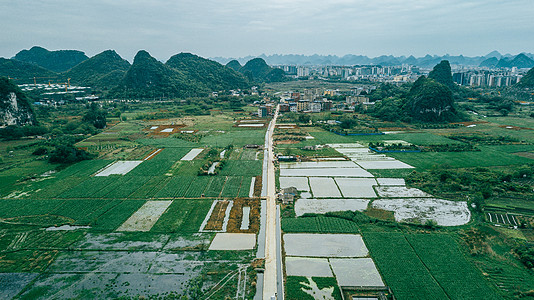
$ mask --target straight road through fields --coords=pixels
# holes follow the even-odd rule
[[[280,264],[279,259],[279,239],[277,239],[277,234],[279,223],[277,216],[275,177],[273,145],[273,134],[279,110],[278,105],[274,115],[267,131],[265,139],[265,145],[264,176],[262,180],[262,186],[266,200],[266,208],[267,214],[265,230],[265,268],[263,286],[263,300],[279,299],[283,299],[283,291],[278,287],[283,278],[278,278],[281,270],[278,270]]]

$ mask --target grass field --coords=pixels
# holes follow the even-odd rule
[[[477,152],[432,152],[410,153],[390,153],[388,155],[417,168],[417,169],[426,170],[430,169],[435,166],[443,165],[447,165],[453,168],[476,167],[482,167],[499,166],[523,164],[534,163],[533,159],[523,157],[494,149],[493,146],[478,146],[483,151]]]

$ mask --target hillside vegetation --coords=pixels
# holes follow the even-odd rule
[[[122,58],[113,50],[106,50],[77,65],[65,73],[65,77],[70,78],[72,83],[99,88],[108,89],[118,85],[120,81],[124,76],[130,67],[130,63]]]
[[[37,46],[35,46],[28,50],[23,50],[17,53],[14,58],[16,60],[31,63],[37,65],[55,72],[64,72],[89,58],[84,53],[84,52],[76,50],[66,50],[50,51],[44,48]]]

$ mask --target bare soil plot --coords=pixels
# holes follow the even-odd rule
[[[239,198],[234,200],[233,201],[233,205],[230,212],[229,218],[227,223],[226,232],[235,233],[255,233],[259,231],[260,223],[260,211],[261,207],[259,199],[247,199]],[[249,211],[247,215],[247,210]]]
[[[197,157],[204,149],[202,148],[197,148],[189,151],[185,156],[180,159],[183,161],[190,161]]]
[[[414,198],[431,197],[433,196],[420,190],[416,188],[409,188],[402,186],[380,186],[376,188],[376,190],[380,197],[387,198]]]
[[[116,231],[149,231],[152,227],[171,204],[173,201],[148,201],[119,227]]]
[[[231,201],[224,200],[222,201],[217,201],[212,210],[208,213],[211,213],[209,218],[205,226],[200,230],[217,231],[221,231],[223,228],[224,222],[227,212],[227,210]]]
[[[330,263],[340,286],[374,287],[381,287],[385,286],[377,269],[372,259],[370,258],[357,258],[353,259],[337,258],[331,258]]]
[[[315,161],[305,162],[285,163],[281,163],[280,166],[281,169],[296,169],[319,168],[359,168],[358,165],[351,161],[344,160],[342,161]]]
[[[402,199],[381,199],[373,201],[372,207],[392,211],[395,213],[395,220],[399,221],[416,222],[424,223],[429,220],[435,220],[439,226],[458,226],[468,223],[470,219],[470,213],[466,201],[453,201],[431,198],[406,198]]]
[[[289,256],[285,258],[286,276],[295,276],[318,277],[333,277],[333,275],[327,258],[318,258],[296,257],[289,257]]]
[[[99,176],[120,175],[125,175],[136,167],[144,161],[116,161],[98,172],[95,176]]]
[[[320,257],[364,257],[368,255],[368,251],[360,235],[350,234],[284,234],[283,238],[286,255],[291,256]]]
[[[208,250],[249,250],[254,249],[256,242],[256,234],[252,233],[217,233],[210,246]]]
[[[379,185],[384,186],[405,186],[405,180],[402,178],[376,178],[377,181]]]
[[[162,148],[158,148],[160,149],[156,149],[152,151],[147,155],[143,158],[144,161],[149,160],[153,158],[163,150]]]
[[[280,183],[280,188],[284,188],[293,187],[297,188],[297,190],[302,191],[310,191],[310,188],[308,182],[308,178],[306,177],[279,177]]]
[[[280,176],[303,177],[307,176],[312,177],[362,177],[371,178],[375,176],[363,169],[359,168],[308,168],[306,169],[280,169]]]
[[[351,211],[362,211],[366,209],[370,200],[362,199],[300,199],[295,202],[294,210],[295,209],[296,216],[301,216],[306,213],[312,213],[323,214],[329,212],[350,210]]]
[[[414,167],[403,162],[395,160],[385,160],[381,161],[357,161],[357,162],[362,168],[367,169],[399,169],[414,168]]]
[[[340,198],[342,197],[336,184],[334,180],[331,178],[312,177],[309,178],[310,186],[312,190],[314,197],[323,198],[327,197]]]
[[[377,196],[373,188],[377,183],[374,178],[335,178],[335,180],[344,197],[365,198],[376,198]]]

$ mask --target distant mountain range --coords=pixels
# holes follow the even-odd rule
[[[495,67],[501,61],[500,66],[507,67],[530,68],[534,60],[534,54],[528,53],[522,53],[516,56],[509,54],[503,55],[496,51],[483,56],[470,57],[461,55],[457,56],[446,55],[442,56],[433,55],[427,55],[423,57],[405,56],[397,56],[387,55],[371,58],[367,56],[350,54],[341,57],[333,55],[297,55],[293,54],[287,55],[267,55],[263,54],[257,57],[264,59],[270,65],[337,65],[342,66],[365,65],[377,65],[388,66],[406,64],[412,65],[424,68],[431,68],[443,60],[448,60],[452,65],[469,66],[481,66]],[[248,57],[236,58],[213,57],[211,59],[224,64],[234,60],[242,64],[254,58],[253,56],[246,56]],[[514,61],[517,57],[521,58]]]
[[[9,77],[16,83],[29,83],[66,82],[70,80],[71,84],[90,86],[107,92],[109,96],[118,97],[153,97],[165,95],[172,97],[206,96],[213,91],[218,91],[236,89],[245,89],[256,83],[268,80],[284,80],[285,74],[279,69],[272,69],[261,59],[256,59],[267,68],[269,76],[251,76],[250,79],[241,72],[257,73],[254,68],[236,71],[217,62],[188,53],[181,53],[173,56],[165,63],[159,61],[143,50],[138,52],[132,65],[112,50],[107,50],[90,58],[86,57],[83,52],[72,50],[49,51],[40,47],[33,47],[28,50],[23,50],[11,59],[0,58],[0,76]]]
[[[534,55],[527,53],[516,55],[503,55],[495,51],[483,56],[474,57],[456,56],[426,56],[417,58],[413,56],[406,57],[384,56],[373,58],[355,55],[335,56],[276,55],[242,58],[238,60],[232,60],[221,58],[207,59],[188,53],[176,54],[164,63],[159,61],[143,50],[138,52],[132,65],[113,50],[107,50],[89,58],[81,51],[73,50],[50,51],[36,46],[28,50],[23,50],[10,59],[0,58],[0,76],[9,77],[16,83],[63,83],[70,79],[71,84],[89,86],[102,91],[112,97],[158,97],[164,95],[171,97],[207,96],[210,92],[234,89],[243,89],[262,82],[277,82],[287,80],[285,73],[281,69],[270,66],[283,64],[296,65],[392,65],[409,64],[425,68],[432,68],[443,60],[448,60],[451,65],[478,66],[493,68],[507,67],[530,68],[534,67]]]

